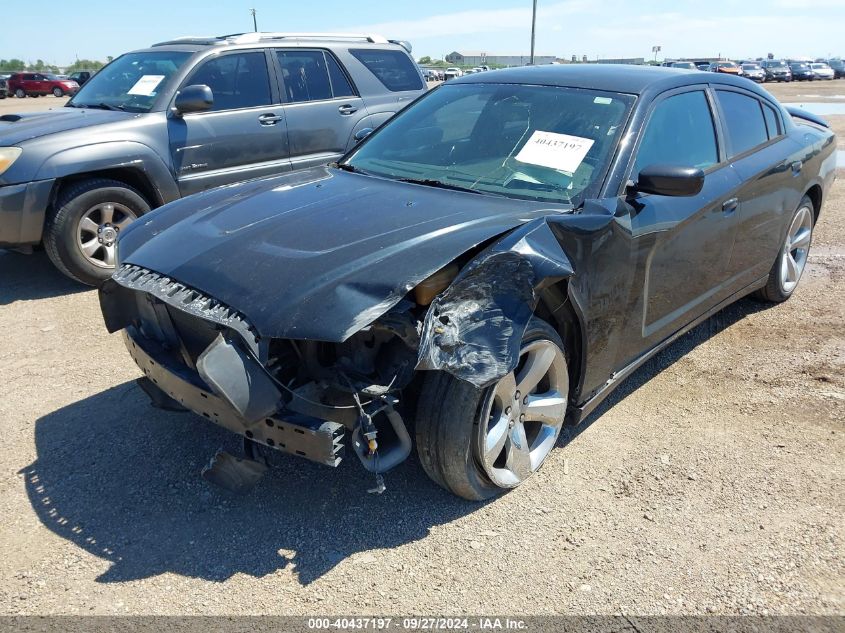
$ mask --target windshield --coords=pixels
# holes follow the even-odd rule
[[[786,64],[784,62],[780,61],[773,61],[775,62],[770,62],[768,63],[768,67],[773,68],[785,68]]]
[[[760,70],[760,66],[756,64],[743,64],[742,67],[745,70]]]
[[[431,186],[444,186],[515,198],[570,203],[597,192],[621,134],[624,123],[634,99],[631,95],[558,87],[505,84],[445,84],[386,123],[344,162],[345,167],[392,179],[418,181]]]
[[[807,69],[809,68],[808,64],[804,63],[794,63],[790,66],[794,69]]]
[[[810,66],[814,69],[823,69],[828,68],[828,65],[823,63],[814,63]]]
[[[87,107],[124,110],[130,112],[149,112],[153,105],[157,96],[165,87],[170,79],[192,54],[188,52],[162,51],[128,53],[115,60],[90,78],[71,101],[66,104],[70,107]]]
[[[720,62],[716,65],[721,68],[735,68],[736,64],[732,62]]]

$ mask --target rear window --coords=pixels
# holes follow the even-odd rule
[[[374,74],[387,89],[394,92],[420,90],[424,89],[423,80],[415,65],[408,55],[403,52],[397,50],[353,49],[349,52],[358,59],[370,72]]]

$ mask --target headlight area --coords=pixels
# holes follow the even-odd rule
[[[20,156],[22,153],[22,149],[17,147],[0,147],[0,176],[11,167]]]

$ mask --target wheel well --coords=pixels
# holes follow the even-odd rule
[[[60,191],[71,184],[94,178],[106,178],[122,182],[138,191],[150,206],[154,208],[164,203],[156,189],[144,173],[139,170],[128,168],[121,169],[111,169],[75,174],[62,178],[55,190],[53,200],[57,197]]]
[[[820,186],[816,184],[809,189],[806,194],[811,200],[813,204],[814,210],[814,225],[817,220],[819,216],[820,211],[822,202],[822,190]]]
[[[568,293],[568,281],[563,281],[544,289],[541,293],[540,300],[534,314],[551,324],[558,332],[562,338],[566,349],[570,382],[570,397],[575,393],[580,383],[583,366],[582,344],[583,340],[582,325],[574,309]]]

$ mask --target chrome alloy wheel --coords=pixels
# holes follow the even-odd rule
[[[562,427],[567,406],[569,380],[565,356],[561,349],[551,341],[540,339],[525,344],[520,353],[520,360],[516,369],[501,379],[491,391],[482,409],[476,455],[486,474],[495,485],[504,488],[513,488],[537,471],[553,448]]]
[[[79,222],[77,234],[77,243],[85,259],[96,266],[104,268],[110,268],[115,266],[116,249],[115,244],[120,231],[127,227],[131,222],[137,219],[136,214],[126,206],[119,203],[108,202],[97,204],[84,213]]]
[[[787,294],[791,293],[797,285],[805,267],[807,260],[812,237],[813,225],[812,210],[805,206],[801,206],[795,215],[788,231],[783,248],[783,254],[780,272],[780,281],[783,292]]]

